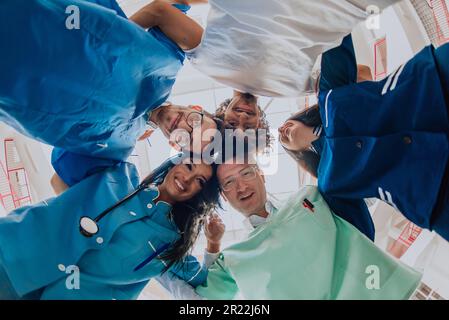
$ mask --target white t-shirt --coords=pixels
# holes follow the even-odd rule
[[[297,97],[314,90],[310,77],[314,65],[320,54],[341,44],[342,38],[350,33],[357,24],[368,17],[365,11],[345,0],[208,0],[211,6],[201,45],[186,53],[195,68],[219,82],[242,92],[248,92],[256,95],[276,97]]]

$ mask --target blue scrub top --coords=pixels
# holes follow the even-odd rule
[[[172,244],[180,238],[179,230],[171,220],[169,214],[171,206],[161,201],[155,202],[158,196],[158,189],[154,187],[148,188],[109,213],[98,223],[99,232],[89,239],[79,232],[79,221],[84,215],[93,218],[134,190],[139,183],[136,168],[130,163],[121,163],[115,166],[90,176],[57,197],[32,206],[19,208],[0,220],[0,260],[16,292],[21,296],[39,291],[42,299],[135,299],[151,278],[159,274],[165,267],[165,262],[158,257]],[[188,256],[184,267],[176,266],[170,268],[169,273],[189,282],[194,287],[206,281],[207,272],[194,257]],[[80,289],[71,291],[66,285],[69,274],[65,270],[72,270],[75,265],[80,271]]]
[[[319,87],[319,91],[323,92],[357,82],[357,66],[355,52],[351,35],[347,35],[343,40],[341,45],[324,53],[322,57]],[[363,198],[355,199],[332,196],[324,191],[320,188],[321,193],[333,212],[353,225],[370,239],[374,241],[375,237],[375,227],[369,210]],[[321,155],[326,141],[325,134],[322,134],[319,139],[312,143],[316,151]]]
[[[343,40],[341,45],[324,53],[322,56],[321,67],[321,71],[319,83],[319,91],[321,92],[333,89],[353,83],[356,83],[358,74],[356,58],[353,43],[352,36],[348,35]]]
[[[449,127],[447,97],[449,90],[446,76],[441,72],[440,61],[448,61],[448,51],[427,47],[406,64],[394,72],[384,80],[378,82],[372,81],[357,83],[355,73],[356,68],[355,57],[344,44],[331,52],[327,59],[323,59],[328,69],[322,71],[327,77],[320,92],[319,99],[320,111],[323,122],[323,136],[312,145],[322,154],[318,171],[319,188],[334,211],[357,227],[368,236],[375,234],[370,216],[363,199],[376,197],[388,203],[399,210],[412,222],[424,228],[436,231],[449,240],[449,208],[444,209],[444,217],[436,216],[434,211],[449,156],[449,144],[448,137]],[[351,60],[354,66],[333,81],[331,66],[336,69],[340,60],[343,65],[350,65]]]
[[[70,187],[76,184],[91,175],[113,166],[121,162],[116,160],[102,158],[92,157],[85,155],[73,153],[60,148],[54,148],[51,155],[51,162],[55,171],[62,180]]]
[[[112,160],[116,163],[127,159],[134,147],[137,139],[147,128],[147,112],[160,106],[166,101],[185,58],[184,52],[157,28],[146,31],[134,23],[129,21],[114,0],[59,0],[51,1],[5,0],[0,2],[0,42],[6,44],[0,52],[0,120],[22,133],[45,143],[73,153],[95,158]],[[66,22],[70,15],[65,12],[69,6],[78,6],[80,13],[80,29],[67,29]],[[76,163],[80,166],[88,166],[79,170],[62,164],[55,167],[69,171],[96,171],[91,159],[83,163],[85,157],[80,157]],[[73,176],[68,181],[80,181],[84,176]],[[188,6],[176,5],[181,11],[188,11]],[[59,160],[77,157],[66,157],[56,156]]]

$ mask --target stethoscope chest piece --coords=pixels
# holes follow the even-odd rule
[[[80,231],[83,235],[87,237],[91,237],[98,233],[99,229],[97,222],[92,219],[88,217],[82,217],[80,220]]]

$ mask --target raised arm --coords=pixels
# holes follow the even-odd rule
[[[207,269],[213,265],[218,259],[220,254],[221,240],[225,231],[225,226],[219,215],[213,213],[208,219],[205,226],[205,233],[207,240],[207,246],[204,257],[203,268]],[[181,300],[192,300],[203,299],[202,296],[197,293],[193,287],[183,280],[178,277],[166,273],[155,278],[172,296],[174,299]],[[210,289],[203,288],[207,295]],[[231,296],[233,295],[234,290],[232,290]]]
[[[194,20],[169,3],[163,0],[155,0],[130,17],[130,20],[146,29],[154,27],[159,27],[164,34],[178,45],[182,50],[189,50],[195,48],[200,44],[203,32],[203,28]],[[190,1],[177,1],[177,3],[184,4],[188,4]]]
[[[206,282],[195,289],[185,281],[168,273],[166,273],[155,278],[160,284],[164,288],[171,294],[174,299],[181,300],[199,300],[203,299],[218,300],[232,300],[238,295],[238,287],[231,275],[226,270],[222,265],[222,261],[217,259],[217,262],[210,268]]]
[[[165,273],[155,278],[155,279],[163,288],[169,292],[173,299],[178,300],[202,300],[203,298],[196,293],[194,288],[186,282],[182,280],[175,276],[168,274],[170,273]]]
[[[221,250],[221,241],[225,232],[225,226],[223,222],[218,214],[214,213],[207,219],[205,226],[205,230],[204,230],[207,241],[207,252],[214,254],[218,254]]]
[[[203,266],[208,269],[212,265],[213,265],[218,258],[221,250],[221,241],[225,231],[225,226],[223,222],[218,214],[212,214],[206,222],[204,231],[207,241],[207,246],[205,250],[204,255]]]

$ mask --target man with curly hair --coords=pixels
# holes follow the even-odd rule
[[[266,146],[270,147],[272,143],[273,139],[272,135],[270,133],[270,127],[266,118],[266,114],[258,104],[258,98],[252,94],[246,93],[241,93],[237,91],[234,91],[233,98],[229,98],[223,101],[216,110],[215,117],[223,121],[227,128],[238,129],[242,130],[244,132],[249,129],[259,129],[256,131],[262,130],[266,130]]]

